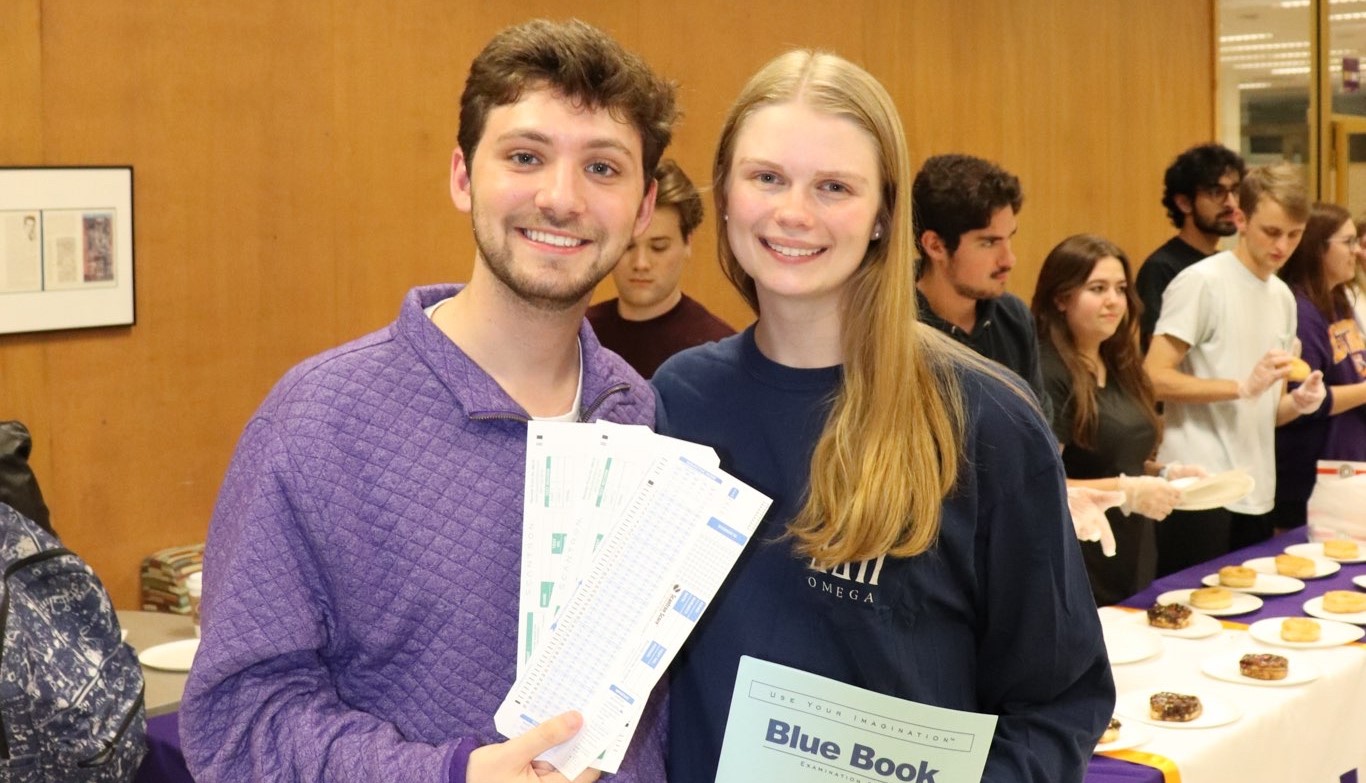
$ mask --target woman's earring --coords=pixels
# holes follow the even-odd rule
[[[882,235],[882,229],[880,225],[876,225],[871,236],[871,241],[877,241],[881,239]]]

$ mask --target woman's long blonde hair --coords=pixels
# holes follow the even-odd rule
[[[934,330],[917,324],[910,194],[911,174],[903,129],[892,98],[875,78],[851,62],[830,53],[798,50],[774,58],[749,81],[728,114],[721,133],[713,169],[714,196],[719,215],[725,215],[728,180],[738,131],[752,114],[765,106],[794,102],[852,121],[870,135],[880,153],[881,199],[876,225],[884,227],[844,289],[842,327],[844,379],[811,461],[808,497],[788,531],[798,540],[797,549],[823,567],[885,555],[907,557],[925,552],[937,540],[943,499],[955,487],[960,467],[965,418],[955,364],[981,364]],[[757,314],[759,305],[755,284],[738,263],[724,229],[717,233],[722,270]]]

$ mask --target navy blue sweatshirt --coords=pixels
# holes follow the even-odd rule
[[[1053,437],[1036,409],[1002,382],[964,369],[961,380],[968,418],[963,469],[957,491],[944,503],[940,540],[930,551],[913,558],[881,558],[818,572],[794,553],[783,533],[806,495],[809,460],[842,377],[840,367],[798,371],[770,361],[756,349],[752,327],[739,335],[681,353],[664,364],[653,380],[660,399],[660,431],[717,448],[723,468],[775,499],[766,519],[674,665],[671,682],[669,777],[670,783],[713,783],[740,655],[750,655],[890,695],[945,707],[1000,715],[984,779],[992,783],[1082,781],[1091,750],[1112,714],[1115,692],[1095,607],[1066,507],[1062,473]]]

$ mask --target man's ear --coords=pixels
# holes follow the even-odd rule
[[[453,203],[459,211],[469,213],[472,209],[472,201],[468,163],[462,150],[458,146],[452,154],[450,178],[450,190]]]
[[[941,236],[933,230],[925,230],[920,237],[920,243],[927,257],[926,261],[932,260],[938,263],[946,261],[949,255],[947,248]]]
[[[651,177],[650,183],[645,193],[639,208],[632,236],[637,237],[641,236],[648,227],[654,213],[658,181]]]
[[[1184,215],[1190,215],[1194,213],[1193,204],[1191,198],[1184,194],[1173,194],[1173,201],[1180,212]]]

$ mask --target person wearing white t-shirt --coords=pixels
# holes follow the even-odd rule
[[[1178,275],[1164,293],[1162,308],[1144,366],[1164,407],[1166,429],[1157,460],[1204,464],[1211,474],[1236,468],[1247,470],[1255,480],[1253,492],[1223,508],[1200,511],[1175,511],[1158,529],[1158,572],[1165,575],[1270,537],[1275,488],[1274,427],[1317,410],[1326,394],[1319,372],[1288,394],[1284,384],[1293,356],[1297,323],[1294,296],[1276,274],[1297,246],[1308,218],[1309,200],[1299,171],[1287,163],[1253,169],[1241,183],[1239,202],[1244,218],[1236,247],[1196,263]]]

